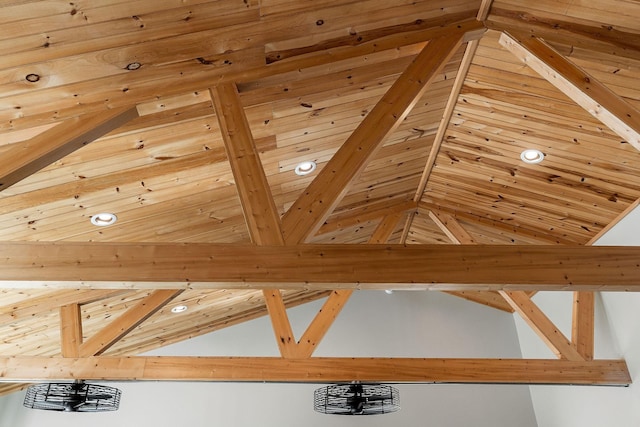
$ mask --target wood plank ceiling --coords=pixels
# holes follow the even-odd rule
[[[511,245],[590,245],[640,201],[640,4],[632,0],[557,1],[487,0],[222,0],[162,1],[146,0],[56,1],[8,0],[0,8],[0,242],[185,243],[248,245],[325,244]],[[278,321],[280,292],[249,289],[191,289],[164,295],[150,289],[47,289],[37,283],[17,285],[7,282],[0,294],[0,355],[35,357],[86,354],[133,355],[266,314],[269,305],[276,333],[286,334],[286,316]],[[529,293],[456,291],[455,295],[508,311],[532,312]],[[589,343],[569,342],[545,337],[560,358],[589,360]],[[328,296],[330,289],[283,289],[281,298],[288,307]],[[88,219],[101,211],[118,215],[113,226],[95,227]],[[542,164],[525,164],[519,157],[526,148],[544,152]],[[105,339],[106,324],[122,317],[126,333]],[[293,172],[300,161],[316,161],[318,169],[305,177]],[[530,314],[529,321],[543,336],[550,328],[542,317]],[[182,304],[190,306],[178,323],[170,308]],[[333,293],[338,312],[351,291]],[[109,346],[88,346],[99,331]],[[77,315],[82,328],[71,332]],[[71,331],[60,333],[60,319]],[[282,354],[299,354],[281,345]],[[158,300],[151,310],[140,309]]]

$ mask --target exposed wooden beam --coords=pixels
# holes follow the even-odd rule
[[[440,229],[454,244],[476,244],[475,240],[460,224],[452,215],[444,212],[430,209],[428,215]],[[497,292],[487,291],[477,291],[479,292],[470,291],[454,292],[450,291],[446,293],[495,308],[512,313],[514,311],[510,304]]]
[[[637,149],[640,150],[640,111],[609,89],[595,78],[578,67],[568,60],[546,43],[537,38],[503,33],[500,38],[500,44],[592,115]]]
[[[629,58],[635,61],[640,57],[640,39],[636,33],[626,32],[617,26],[602,25],[596,22],[590,23],[586,21],[578,22],[574,19],[564,20],[558,19],[558,15],[551,15],[544,13],[539,14],[527,12],[519,8],[512,10],[505,9],[498,7],[493,7],[490,14],[484,24],[491,29],[510,32],[515,29],[526,27],[528,34],[541,38],[549,42],[557,43],[565,46],[572,51],[579,50],[603,53],[612,57]]]
[[[155,290],[150,294],[88,339],[79,347],[79,355],[82,357],[93,356],[102,354],[118,341],[151,316],[158,311],[184,290]]]
[[[314,235],[350,188],[350,184],[364,169],[372,157],[377,153],[386,137],[396,129],[408,114],[424,92],[461,45],[467,29],[451,29],[450,34],[430,41],[359,125],[327,164],[285,214],[282,221],[285,242],[292,244],[302,243],[309,237]]]
[[[0,324],[46,312],[59,309],[61,306],[75,303],[80,305],[87,304],[107,298],[129,292],[126,290],[118,289],[96,290],[74,289],[52,292],[40,297],[30,298],[0,308]]]
[[[487,18],[489,14],[493,1],[494,0],[482,0],[477,16],[478,21],[485,21]]]
[[[401,201],[402,202],[394,201],[385,201],[352,209],[345,212],[335,214],[326,220],[319,230],[317,234],[320,235],[366,222],[397,213],[405,213],[415,211],[417,208],[416,203],[411,200]]]
[[[429,210],[429,216],[443,233],[455,244],[477,244],[473,238],[459,223],[453,216],[443,212],[433,210]]]
[[[389,239],[395,229],[396,229],[399,222],[406,214],[404,211],[399,211],[384,216],[378,224],[372,235],[367,243],[373,244],[377,244],[386,243]]]
[[[511,304],[513,308],[556,355],[557,357],[574,361],[580,361],[584,359],[571,344],[571,343],[553,323],[539,308],[529,297],[525,292],[519,291],[499,291],[505,300]]]
[[[61,344],[62,357],[79,357],[80,353],[79,349],[83,339],[82,330],[82,322],[80,305],[76,303],[60,306],[60,322]]]
[[[299,341],[296,355],[303,358],[310,357],[315,349],[337,317],[354,291],[350,289],[342,289],[340,290],[334,290],[307,329]],[[386,243],[395,229],[400,218],[405,214],[404,211],[396,211],[384,216],[376,228],[369,240],[370,244]]]
[[[534,359],[434,359],[412,358],[315,358],[297,359],[246,357],[110,357],[102,356],[76,359],[49,357],[0,357],[0,379],[25,381],[63,379],[112,380],[234,381],[281,382],[347,382],[351,381],[378,382],[491,383],[615,385],[628,385],[632,381],[625,362],[621,360],[578,361]]]
[[[80,116],[67,120],[26,141],[5,146],[0,151],[0,191],[5,189],[93,141],[134,118],[138,116],[136,108],[125,107],[102,111],[96,114]]]
[[[232,171],[234,176],[242,208],[252,242],[258,245],[284,245],[279,216],[251,131],[236,85],[232,83],[222,83],[210,89]],[[263,294],[279,349],[282,357],[292,357],[295,351],[296,343],[280,291],[276,288],[263,290]]]
[[[225,83],[212,87],[211,92],[226,149],[238,192],[246,222],[253,242],[259,245],[276,245],[284,243],[280,230],[280,219],[264,171],[236,86],[232,83]]]
[[[266,246],[198,243],[93,243],[71,242],[5,242],[0,245],[0,288],[69,288],[85,288],[93,286],[111,288],[181,289],[188,288],[269,288],[277,284],[278,288],[335,289],[387,289],[391,283],[395,289],[475,290],[565,290],[640,291],[640,247],[541,245],[406,245],[336,244],[285,246]]]
[[[278,289],[265,289],[263,293],[265,301],[281,355],[286,358],[295,356],[297,343],[293,333],[280,290]]]
[[[328,298],[299,341],[296,355],[299,358],[306,358],[310,357],[337,317],[352,294],[353,290],[334,290]]]
[[[413,199],[416,202],[420,201],[425,189],[443,141],[460,94],[463,85],[467,75],[477,48],[479,44],[479,40],[471,40],[467,45],[452,88],[446,103],[445,108],[433,141],[427,161]]]
[[[593,360],[594,354],[594,336],[595,314],[595,296],[593,292],[574,292],[573,303],[572,330],[572,344],[580,355],[586,360]]]

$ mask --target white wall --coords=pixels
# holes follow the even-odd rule
[[[624,358],[627,362],[634,384],[626,388],[610,387],[575,387],[559,386],[553,387],[541,386],[531,387],[531,395],[539,427],[600,427],[604,426],[627,427],[640,427],[640,373],[640,293],[602,293],[596,300],[596,328],[595,357],[600,358]],[[533,299],[565,334],[570,338],[572,297],[570,293],[559,293],[547,292],[537,294]],[[640,245],[640,210],[636,209],[596,243],[599,245]],[[551,353],[531,331],[523,321],[516,316],[516,323],[522,351],[524,357],[552,357]]]
[[[0,399],[0,427],[87,427],[181,426],[270,427],[302,425],[306,427],[335,426],[386,426],[403,427],[427,425],[431,427],[535,427],[536,423],[527,386],[454,385],[399,385],[402,409],[397,413],[370,417],[329,416],[315,413],[312,408],[312,392],[319,385],[210,383],[116,383],[124,392],[119,412],[99,414],[56,413],[26,409],[21,406],[23,392]],[[397,292],[391,295],[380,292],[361,292],[354,294],[316,352],[316,356],[515,357],[521,357],[512,315],[436,292]],[[269,320],[262,318],[162,349],[153,354],[174,355],[278,355]],[[297,337],[320,307],[319,303],[312,303],[288,311]]]

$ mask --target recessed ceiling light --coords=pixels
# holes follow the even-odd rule
[[[390,295],[394,293],[395,292],[391,289],[386,289],[385,292],[386,294]]]
[[[520,156],[522,161],[529,164],[535,164],[540,163],[544,159],[544,155],[540,150],[534,149],[529,149],[522,151],[522,152]]]
[[[173,307],[171,310],[172,313],[181,313],[187,310],[188,307],[185,305],[180,305]]]
[[[303,176],[301,175],[306,175],[312,172],[316,169],[316,163],[312,161],[306,161],[299,163],[295,168],[295,173],[298,175]]]
[[[97,226],[106,226],[111,225],[115,223],[117,219],[116,215],[112,213],[98,213],[100,214],[93,215],[90,220],[91,220],[91,223]]]

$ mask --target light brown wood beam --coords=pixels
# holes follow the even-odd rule
[[[348,289],[346,290],[334,290],[310,324],[298,343],[298,347],[295,355],[299,358],[307,358],[311,356],[337,317],[352,294],[353,290]]]
[[[249,232],[254,243],[260,245],[276,245],[284,243],[280,229],[280,220],[251,131],[235,85],[231,83],[223,83],[212,88],[211,93],[226,149]]]
[[[71,289],[52,292],[40,297],[26,299],[0,308],[0,324],[5,323],[58,309],[64,305],[75,304],[87,304],[128,292],[127,290],[118,289],[98,290],[91,290]]]
[[[88,339],[79,347],[79,356],[84,357],[93,356],[102,354],[118,341],[151,316],[158,311],[184,290],[155,290],[150,294]]]
[[[397,128],[462,43],[467,28],[452,29],[447,36],[431,40],[364,119],[306,189],[285,214],[282,221],[283,233],[286,242],[290,244],[301,243],[315,234],[349,189],[352,182],[364,169],[370,160],[378,151],[386,137]]]
[[[444,212],[433,210],[429,210],[428,215],[440,229],[454,244],[477,244],[473,238],[459,223],[452,215]],[[467,291],[459,292],[450,292],[448,294],[463,298],[471,301],[512,313],[514,311],[510,304],[498,293],[490,291],[482,292]]]
[[[467,45],[455,79],[453,86],[446,103],[442,118],[440,122],[430,150],[430,153],[413,199],[416,202],[420,201],[425,189],[448,127],[469,69],[477,48],[479,44],[479,40],[471,40]]]
[[[499,291],[505,300],[511,304],[513,308],[545,343],[557,357],[575,361],[585,360],[578,352],[568,339],[563,335],[553,323],[525,293],[521,291]]]
[[[280,219],[251,131],[236,85],[232,83],[221,83],[210,90],[231,167],[235,180],[242,208],[252,242],[258,245],[285,245],[281,230]],[[280,353],[284,357],[292,357],[295,353],[297,344],[293,333],[280,290],[273,288],[264,290],[263,294]]]
[[[104,111],[91,115],[84,115],[69,119],[57,125],[26,141],[8,145],[0,149],[0,191],[5,189],[93,141],[138,116],[136,108],[124,107]]]
[[[0,288],[85,288],[92,287],[118,289],[248,288],[265,289],[276,285],[281,289],[387,289],[391,283],[397,289],[478,290],[565,290],[640,291],[640,247],[626,246],[508,245],[396,245],[310,244],[294,246],[267,246],[197,243],[4,242],[0,244]]]
[[[263,294],[279,350],[281,355],[286,358],[294,357],[296,353],[297,342],[294,336],[282,297],[281,293],[279,289],[264,289]]]
[[[593,360],[594,354],[594,335],[595,313],[595,294],[592,292],[574,292],[573,301],[572,332],[572,344],[580,355],[586,360]]]
[[[311,357],[311,355],[337,317],[352,294],[354,290],[346,289],[334,290],[307,329],[299,341],[296,353],[296,357]],[[398,222],[405,212],[393,212],[383,217],[369,240],[370,244],[382,243],[386,243],[395,229]]]
[[[61,344],[62,357],[79,357],[80,353],[79,349],[83,339],[82,330],[82,322],[80,305],[76,303],[60,306],[60,322]]]
[[[637,149],[640,150],[640,111],[609,89],[595,78],[584,71],[568,60],[562,55],[540,39],[534,37],[503,33],[500,38],[500,44],[592,115]]]
[[[0,379],[25,381],[63,379],[112,380],[222,381],[283,382],[383,382],[535,384],[629,385],[632,381],[625,362],[621,360],[578,361],[533,359],[437,359],[415,358],[315,358],[297,359],[246,357],[111,357],[101,356],[76,359],[49,357],[0,357]]]
[[[478,21],[485,21],[487,18],[489,14],[493,1],[494,0],[482,0],[477,16]]]
[[[372,235],[367,243],[374,244],[382,244],[387,242],[394,231],[397,227],[398,223],[406,214],[406,213],[402,211],[400,212],[395,212],[384,216],[378,224]]]
[[[443,233],[455,244],[477,244],[473,238],[459,223],[453,216],[443,212],[433,210],[429,210],[428,214],[429,216]]]
[[[318,231],[317,235],[320,235],[366,222],[397,213],[404,213],[411,212],[416,210],[416,203],[411,200],[401,201],[383,202],[355,208],[342,213],[337,213],[328,218]]]
[[[526,27],[528,34],[541,38],[547,41],[564,45],[573,51],[578,50],[599,52],[612,57],[629,58],[636,62],[640,56],[640,38],[634,33],[625,32],[618,27],[603,25],[593,22],[594,25],[576,22],[576,20],[561,20],[559,15],[529,13],[520,9],[510,10],[497,7],[493,7],[490,14],[484,22],[487,27],[494,30],[510,32],[515,29],[521,29]]]

